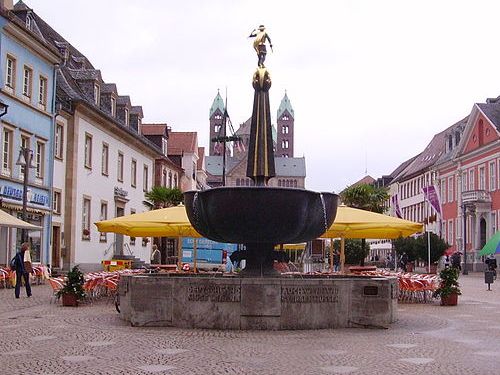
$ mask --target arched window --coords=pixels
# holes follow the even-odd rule
[[[290,183],[289,180],[286,180],[285,186],[288,187],[290,187]]]
[[[178,188],[178,179],[177,175],[178,174],[174,175],[174,187],[177,188]]]
[[[236,181],[236,186],[240,186],[240,178],[237,178]]]
[[[294,180],[294,187],[297,188],[297,180]]]
[[[281,179],[278,179],[278,187],[281,187]]]
[[[168,184],[169,188],[172,188],[172,172],[169,172],[168,180],[169,180]]]

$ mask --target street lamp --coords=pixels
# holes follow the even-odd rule
[[[8,113],[7,112],[9,105],[5,104],[4,102],[0,100],[0,118],[4,116],[4,115]]]
[[[29,168],[36,168],[32,165],[33,155],[33,151],[26,147],[21,147],[16,165],[24,167],[23,192],[23,201],[22,216],[22,220],[26,221],[27,217],[27,196],[28,186]],[[26,235],[28,230],[22,228],[21,243],[23,243],[27,241]]]

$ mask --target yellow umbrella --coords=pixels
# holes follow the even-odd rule
[[[423,224],[401,219],[394,217],[363,210],[353,208],[342,205],[338,207],[336,218],[332,226],[320,237],[325,238],[341,238],[341,267],[343,272],[345,259],[344,248],[344,238],[355,239],[360,239],[364,238],[373,239],[393,239],[401,237],[406,237],[412,234],[424,231]],[[330,253],[331,259],[333,255]]]
[[[112,232],[137,237],[178,237],[178,266],[180,270],[182,259],[182,245],[179,237],[193,237],[198,238],[202,237],[192,226],[188,219],[186,211],[183,205],[178,206],[154,210],[141,213],[118,217],[113,219],[97,222],[95,224],[100,232]],[[196,259],[196,239],[194,246],[195,252],[194,256]],[[196,269],[196,260],[194,268]]]
[[[34,230],[41,230],[41,227],[33,225],[29,223],[19,219],[11,215],[0,209],[0,226],[10,227],[14,228],[18,228]]]
[[[97,222],[95,224],[100,232],[112,232],[135,237],[202,237],[192,226],[187,216],[185,206],[178,206],[154,210],[115,218],[108,220]]]

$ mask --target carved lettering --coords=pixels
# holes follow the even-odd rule
[[[281,294],[281,301],[285,303],[338,303],[338,287],[320,286],[301,286],[299,287],[282,287]]]
[[[240,286],[228,285],[220,285],[190,285],[188,288],[188,301],[215,302],[240,302]]]

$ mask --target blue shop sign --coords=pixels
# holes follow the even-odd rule
[[[33,193],[31,196],[30,202],[41,205],[48,205],[48,197],[49,196],[38,193]]]
[[[1,191],[1,195],[14,199],[18,200],[22,200],[23,192],[23,190],[11,186],[3,185]]]

